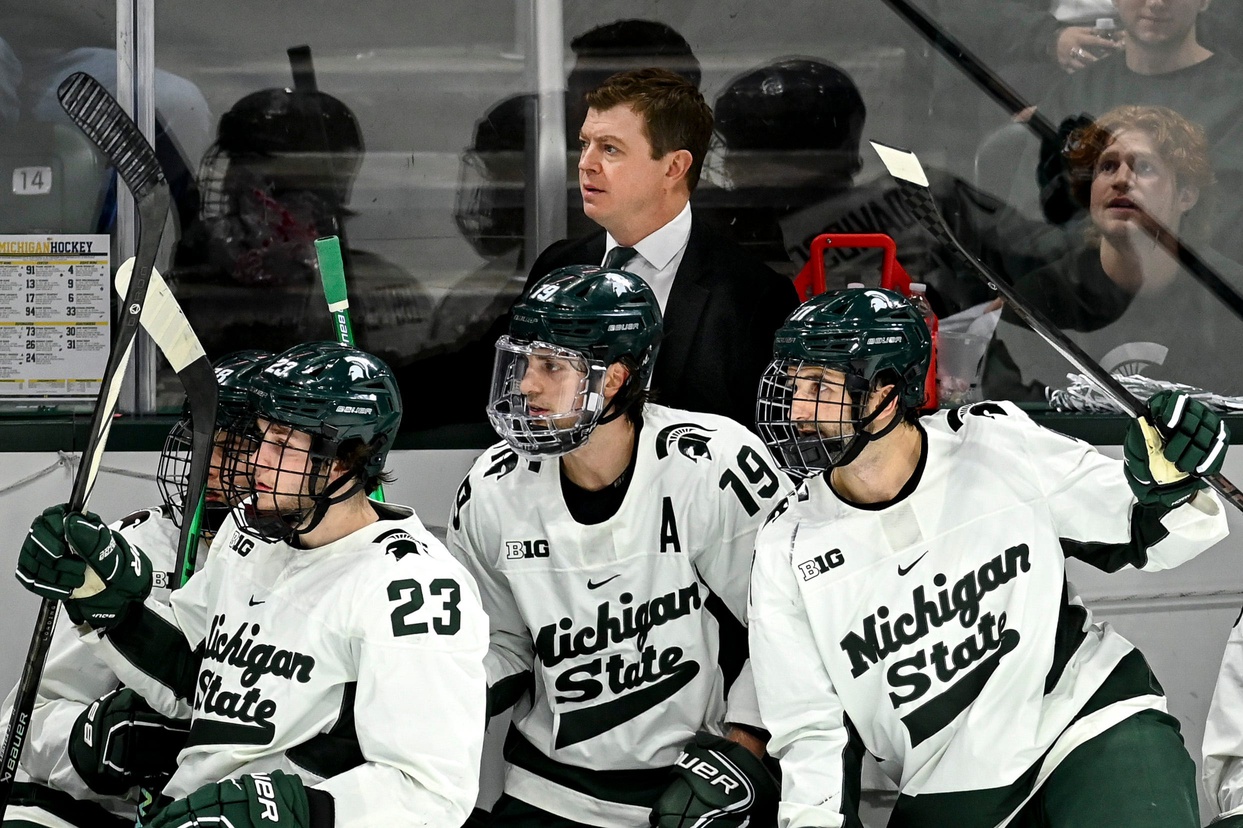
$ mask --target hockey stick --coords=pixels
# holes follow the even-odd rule
[[[185,391],[191,418],[191,458],[178,542],[172,589],[183,587],[195,570],[208,473],[212,459],[218,391],[214,370],[184,313],[159,273],[153,267],[140,322],[176,373]],[[118,295],[126,290],[136,262],[131,258],[121,266],[114,279]],[[146,821],[148,807],[153,800],[151,793],[143,787],[138,805],[138,825]],[[195,505],[192,512],[186,512],[192,498]]]
[[[218,390],[214,370],[191,326],[175,298],[157,270],[152,268],[146,302],[141,315],[141,324],[176,373],[186,394],[192,425],[191,460],[177,550],[174,589],[182,586],[194,571],[202,509],[213,446]],[[134,266],[134,259],[130,259],[116,272],[115,283],[118,294],[127,288]],[[195,506],[190,512],[191,498]]]
[[[987,95],[1011,115],[1015,116],[1031,107],[1014,88],[1007,83],[958,40],[947,32],[925,13],[908,0],[882,0],[885,4],[913,28],[937,51],[957,67]],[[1038,110],[1025,122],[1040,140],[1057,142],[1057,129]]]
[[[1013,116],[1027,110],[1033,110],[1025,122],[1041,141],[1058,142],[1057,130],[1040,112],[1036,110],[999,76],[931,18],[907,0],[882,0],[898,15],[928,41],[928,43],[972,80],[991,98]],[[1243,297],[1194,251],[1169,229],[1158,225],[1154,219],[1153,226],[1140,225],[1152,238],[1178,260],[1180,265],[1243,321]],[[1088,113],[1093,119],[1099,114]]]
[[[1147,405],[1136,397],[1063,332],[1028,303],[1013,287],[993,273],[964,248],[950,230],[937,207],[921,164],[914,153],[871,141],[872,145],[891,175],[897,180],[900,195],[917,220],[935,239],[999,293],[1026,324],[1132,417],[1148,417]],[[1243,492],[1220,473],[1203,478],[1209,485],[1231,504],[1243,512]]]
[[[338,237],[330,236],[315,240],[316,255],[325,297],[329,310],[333,315],[336,338],[339,343],[353,347],[355,343],[349,309],[348,293],[345,278],[344,266],[340,243]],[[382,483],[369,497],[383,503],[385,501]]]
[[[83,510],[94,485],[144,303],[147,286],[155,260],[169,206],[169,189],[152,147],[118,103],[95,79],[83,73],[74,73],[59,86],[57,95],[66,113],[106,156],[131,192],[138,211],[138,243],[135,270],[124,299],[117,330],[105,368],[82,461],[75,476],[68,507],[70,513]],[[45,597],[42,601],[19,683],[3,747],[3,766],[0,770],[0,821],[7,810],[21,753],[30,727],[30,719],[56,621],[59,602]]]

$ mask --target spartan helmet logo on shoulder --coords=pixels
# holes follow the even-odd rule
[[[663,428],[657,438],[657,456],[662,459],[670,454],[671,447],[676,447],[678,452],[697,463],[701,459],[711,460],[712,455],[708,447],[713,429],[705,429],[692,423],[680,423]]]
[[[407,555],[413,554],[418,555],[425,554],[427,550],[424,544],[404,530],[397,529],[386,532],[377,537],[374,542],[384,544],[385,554],[392,554],[395,559],[399,561]]]

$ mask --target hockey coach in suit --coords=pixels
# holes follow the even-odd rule
[[[585,215],[603,229],[585,238],[556,242],[540,254],[528,277],[527,290],[550,271],[567,265],[590,264],[618,267],[638,275],[654,289],[664,315],[665,333],[651,383],[662,405],[728,416],[754,430],[755,395],[760,375],[770,359],[774,332],[799,302],[792,283],[694,216],[689,201],[698,182],[713,128],[712,112],[695,85],[669,70],[650,68],[617,73],[585,96],[588,110],[580,132],[579,186]]]

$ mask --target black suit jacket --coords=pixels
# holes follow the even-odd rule
[[[672,407],[725,415],[754,430],[756,394],[761,373],[771,360],[774,332],[800,301],[790,279],[780,275],[693,214],[687,247],[673,282],[664,315],[664,338],[660,347],[651,386],[656,393],[655,401]],[[600,264],[605,253],[605,233],[601,231],[586,238],[560,241],[547,248],[533,265],[524,293],[541,277],[558,268],[576,264]]]

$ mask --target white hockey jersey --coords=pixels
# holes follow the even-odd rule
[[[180,799],[205,784],[250,773],[283,770],[334,796],[337,828],[408,826],[459,828],[475,802],[486,712],[487,622],[473,580],[406,506],[374,504],[382,519],[330,544],[310,550],[256,540],[240,531],[231,515],[218,532],[208,564],[171,599],[171,608],[150,603],[108,634],[86,636],[127,685],[141,692],[155,708],[171,716],[193,708],[190,738],[164,794]]]
[[[54,632],[31,719],[31,729],[23,750],[15,780],[20,783],[35,783],[63,793],[77,800],[95,801],[109,812],[132,819],[135,813],[134,803],[123,799],[99,794],[90,789],[73,768],[67,754],[68,737],[78,716],[95,699],[117,688],[120,683],[113,671],[80,641],[78,632],[69,619],[61,614]],[[174,575],[179,529],[163,506],[137,511],[110,525],[133,546],[141,549],[151,563],[153,574],[152,600],[167,604]],[[39,825],[62,826],[77,816],[69,813],[52,814],[44,809],[17,805],[8,809],[5,819],[23,819]],[[9,693],[0,712],[2,729],[6,730],[16,691],[15,686]],[[203,562],[208,545],[200,541],[198,562]]]
[[[1202,771],[1205,792],[1222,817],[1236,817],[1243,814],[1243,623],[1243,613],[1239,615],[1227,641],[1205,728],[1202,750]]]
[[[1138,508],[1119,463],[1089,446],[1039,427],[1013,404],[989,402],[921,419],[925,449],[912,479],[892,503],[855,507],[838,498],[822,475],[807,481],[759,534],[751,598],[751,653],[762,717],[783,770],[781,828],[839,827],[853,804],[844,800],[865,748],[901,791],[894,812],[908,825],[986,828],[1004,824],[1072,749],[1141,709],[1164,709],[1164,696],[1139,652],[1107,624],[1095,622],[1066,580],[1065,557],[1075,557],[1109,572],[1128,566],[1155,571],[1183,563],[1227,534],[1222,503],[1207,489],[1174,511]]]
[[[522,460],[502,442],[481,455],[460,488],[449,531],[449,548],[476,575],[492,625],[487,677],[493,689],[534,676],[534,705],[509,733],[505,792],[537,807],[583,823],[604,826],[646,826],[654,799],[669,783],[668,769],[696,730],[722,731],[724,721],[759,725],[749,670],[726,691],[745,658],[745,604],[756,531],[773,507],[792,487],[755,436],[728,418],[648,405],[644,411],[633,475],[617,513],[602,523],[584,526],[573,519],[563,500],[559,461]],[[733,632],[733,640],[722,642],[722,631]]]

